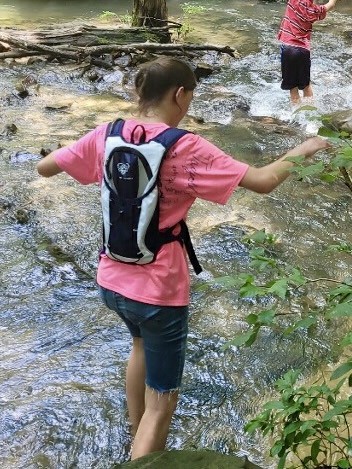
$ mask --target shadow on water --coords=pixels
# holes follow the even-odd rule
[[[131,104],[108,81],[97,89],[90,83],[72,77],[72,67],[34,65],[30,67],[0,65],[0,95],[3,123],[15,123],[19,132],[1,141],[0,170],[4,177],[0,184],[1,292],[0,363],[0,461],[4,469],[23,468],[107,468],[128,458],[130,444],[124,394],[124,373],[130,345],[126,330],[100,302],[94,280],[101,225],[98,187],[81,187],[63,175],[47,180],[37,177],[34,169],[41,148],[72,141],[99,123],[112,119],[116,109],[123,117],[131,112]],[[170,434],[169,447],[173,449],[203,447],[247,456],[265,467],[275,467],[275,463],[267,457],[267,444],[259,438],[249,437],[243,431],[244,424],[272,394],[273,382],[288,368],[301,368],[306,376],[329,360],[337,336],[332,324],[310,334],[300,333],[288,338],[265,330],[255,345],[243,351],[233,347],[224,353],[222,345],[245,327],[245,315],[263,306],[250,299],[241,299],[235,290],[220,290],[213,282],[214,277],[239,272],[248,266],[248,251],[242,240],[243,235],[255,228],[279,234],[278,256],[288,262],[300,265],[307,275],[340,278],[351,268],[351,261],[345,253],[326,253],[326,245],[341,241],[351,242],[350,196],[341,183],[330,187],[316,180],[300,182],[291,179],[273,193],[264,197],[238,189],[226,207],[199,201],[190,213],[190,226],[205,273],[200,279],[193,278],[189,343],[183,391]],[[243,47],[242,59],[236,60],[224,59],[222,70],[200,83],[190,114],[204,119],[204,125],[190,119],[184,123],[238,157],[253,164],[263,165],[304,137],[310,118],[306,115],[294,115],[279,87],[277,45],[274,40],[274,31],[283,6],[261,3],[254,8],[247,2],[234,0],[215,10],[214,2],[207,2],[214,19],[206,25],[206,33],[218,30],[222,20],[227,28],[213,40],[234,36]],[[336,22],[345,30],[350,19],[340,13],[318,30],[314,61],[314,79],[323,85],[317,86],[317,101],[324,112],[352,107],[350,87],[351,44],[342,33],[338,47],[330,48]],[[12,94],[16,83],[29,73],[38,77],[39,91],[23,101]],[[60,12],[63,5],[47,1],[46,6]],[[102,2],[98,8],[112,10],[112,2]],[[85,16],[98,7],[85,3]]]

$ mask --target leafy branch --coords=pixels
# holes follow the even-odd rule
[[[248,423],[244,429],[250,433],[260,430],[264,435],[271,434],[275,440],[270,452],[271,456],[279,458],[278,469],[287,467],[287,457],[298,462],[291,468],[350,468],[352,464],[352,439],[348,421],[352,416],[352,396],[348,399],[341,398],[341,388],[345,383],[352,388],[352,357],[335,369],[328,382],[324,377],[321,383],[306,387],[296,384],[301,371],[290,371],[277,381],[276,386],[280,399],[266,403],[262,412]],[[250,267],[255,273],[242,273],[236,276],[224,276],[215,280],[224,288],[238,287],[240,297],[270,298],[271,307],[256,313],[249,314],[246,318],[248,329],[225,344],[224,349],[234,346],[251,346],[256,340],[262,328],[281,328],[284,334],[288,335],[299,329],[309,330],[322,320],[329,321],[352,317],[352,278],[347,278],[342,281],[328,278],[311,279],[305,276],[298,267],[287,266],[277,261],[273,248],[278,238],[261,230],[243,239],[249,249]],[[279,320],[282,315],[288,317],[287,308],[293,296],[305,292],[309,285],[321,283],[325,289],[325,302],[323,306],[310,308],[307,312],[302,311],[301,318],[295,321],[291,315],[290,325],[282,324]],[[344,244],[331,246],[327,249],[351,253],[351,246]],[[352,331],[341,340],[340,347],[352,346]],[[333,380],[340,380],[336,385]]]

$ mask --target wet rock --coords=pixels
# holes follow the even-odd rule
[[[6,52],[10,50],[10,48],[7,44],[0,42],[0,52]]]
[[[113,83],[115,84],[122,83],[124,75],[121,71],[117,70],[115,70],[111,73],[107,74],[102,77],[102,81],[106,83]]]
[[[238,457],[229,455],[225,455],[211,450],[202,450],[196,451],[184,450],[174,451],[156,452],[130,462],[114,467],[113,469],[123,468],[130,469],[144,468],[157,469],[165,468],[169,467],[175,469],[258,469],[262,468],[248,461],[246,457]]]
[[[337,129],[341,131],[345,131],[351,133],[352,133],[352,110],[347,110],[345,111],[339,111],[334,113],[330,115],[331,121],[331,126],[333,129]],[[329,126],[329,124],[326,125]]]
[[[214,68],[207,64],[203,63],[199,63],[200,64],[197,64],[195,70],[194,68],[194,72],[198,80],[202,78],[208,77],[210,75],[214,72]]]
[[[0,133],[0,134],[4,136],[9,137],[16,134],[18,130],[17,126],[13,123],[11,124],[6,124],[4,128]]]
[[[21,83],[20,83],[16,85],[17,96],[23,99],[24,99],[29,96],[29,92],[26,87]]]
[[[15,163],[15,164],[28,162],[29,161],[37,160],[39,159],[39,155],[38,154],[34,154],[26,151],[19,151],[12,154],[11,154],[9,158],[11,163]]]
[[[45,110],[55,112],[65,112],[69,110],[72,105],[72,103],[66,104],[61,104],[57,103],[59,104],[53,104],[45,106]]]
[[[38,84],[37,77],[33,75],[27,75],[22,81],[22,85],[25,87],[33,86]]]
[[[94,82],[99,80],[100,78],[100,74],[95,70],[89,70],[89,71],[85,73],[85,76],[89,81]]]
[[[41,63],[46,63],[46,59],[45,59],[41,57],[29,57],[27,61],[27,65],[31,65]]]
[[[15,211],[14,215],[16,219],[16,221],[20,224],[28,224],[30,219],[30,215],[28,210],[24,209],[19,209]]]
[[[132,61],[132,57],[131,54],[124,54],[126,55],[119,56],[114,58],[113,63],[118,66],[122,68],[125,68],[131,66]]]
[[[49,144],[46,148],[42,148],[40,151],[40,155],[44,157],[56,150],[62,147],[63,146],[59,143],[55,144]]]
[[[250,108],[248,101],[243,97],[234,93],[211,93],[206,92],[203,94],[199,95],[193,105],[197,115],[208,122],[230,123],[233,118],[239,114],[242,115],[247,115]],[[209,95],[213,97],[209,100]]]
[[[14,204],[15,203],[7,198],[1,197],[0,200],[0,208],[4,210],[10,209]]]

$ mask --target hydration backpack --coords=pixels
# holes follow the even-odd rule
[[[190,260],[196,273],[200,273],[202,269],[196,257],[185,220],[181,220],[175,225],[165,230],[159,231],[159,190],[158,186],[159,174],[162,162],[168,151],[188,131],[175,128],[168,128],[152,139],[147,141],[144,127],[138,124],[132,132],[131,142],[127,142],[122,136],[124,122],[121,118],[109,125],[106,136],[101,197],[103,220],[103,232],[104,252],[109,258],[121,262],[139,264],[147,264],[154,261],[159,250],[163,244],[176,241],[185,246]],[[137,128],[141,129],[141,136],[138,142],[134,142],[134,135]],[[180,234],[176,235],[172,233],[177,224],[181,227]]]

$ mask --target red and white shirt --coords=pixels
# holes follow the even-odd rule
[[[324,5],[317,5],[313,3],[313,0],[289,0],[286,9],[277,38],[280,41],[285,44],[301,47],[310,50],[310,42],[312,30],[312,26],[315,21],[322,20],[326,17],[327,11]]]

